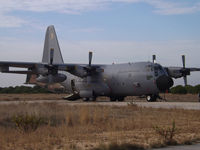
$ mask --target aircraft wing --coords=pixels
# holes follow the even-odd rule
[[[175,78],[175,79],[183,77],[184,81],[184,84],[187,85],[187,76],[191,74],[189,73],[196,71],[200,71],[200,68],[192,68],[178,67],[165,67],[165,69],[170,77]]]
[[[34,72],[29,69],[31,68],[35,68],[35,66],[39,63],[25,62],[14,62],[4,61],[0,61],[0,72],[7,73],[12,73],[23,74],[27,74],[32,73]],[[28,68],[28,70],[23,70],[25,71],[19,70],[21,71],[17,70],[12,70],[11,72],[10,67],[24,68]]]
[[[4,61],[0,61],[0,67],[7,67],[5,66],[14,67],[26,68],[35,67],[33,66],[39,63],[27,62],[12,62]]]
[[[76,76],[81,77],[85,77],[90,75],[99,73],[104,72],[103,67],[102,69],[103,65],[94,65],[90,66],[85,64],[59,64],[57,65],[58,69],[59,70],[66,71]],[[56,67],[56,64],[55,65]]]
[[[190,75],[190,73],[196,71],[200,71],[200,68],[190,68],[176,67],[165,67],[165,70],[168,72],[169,76],[173,77],[174,78],[179,78],[184,77],[188,75]]]
[[[187,85],[187,76],[190,75],[191,72],[196,71],[200,71],[200,68],[194,68],[186,67],[185,59],[185,55],[182,55],[182,61],[183,67],[165,67],[165,70],[169,73],[167,74],[173,78],[179,78],[183,77],[185,85]]]
[[[26,62],[14,62],[4,61],[0,61],[0,72],[7,73],[26,74],[39,74],[44,75],[49,73],[49,71],[56,71],[54,72],[61,71],[65,71],[70,73],[76,76],[80,77],[84,77],[91,74],[96,73],[103,72],[103,69],[101,69],[101,65],[95,65],[89,66],[85,64],[48,64],[44,63]],[[23,68],[28,69],[26,70],[10,70],[10,67]]]

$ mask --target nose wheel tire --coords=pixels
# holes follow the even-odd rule
[[[147,102],[155,102],[157,98],[157,96],[155,95],[147,95],[146,98]]]

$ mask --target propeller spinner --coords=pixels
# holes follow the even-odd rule
[[[183,75],[184,83],[185,87],[187,84],[187,75],[190,75],[190,69],[187,69],[185,66],[185,55],[182,55],[182,59],[183,67],[181,70],[182,75]]]
[[[93,53],[90,51],[89,54],[89,67],[91,67],[91,65]]]
[[[152,55],[152,59],[153,63],[156,63],[156,55]]]
[[[49,64],[45,65],[45,66],[48,70],[48,77],[47,75],[48,79],[48,83],[50,83],[48,84],[53,83],[53,77],[57,75],[58,73],[58,68],[57,67],[53,65],[53,60],[54,62],[53,58],[54,60],[54,49],[50,49],[50,57]]]

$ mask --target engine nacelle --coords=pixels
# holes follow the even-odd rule
[[[63,74],[57,74],[55,75],[50,75],[44,76],[40,76],[35,80],[38,82],[45,83],[49,83],[49,78],[51,78],[51,83],[59,83],[64,81],[68,78]]]
[[[80,77],[86,77],[87,76],[87,72],[84,68],[83,70],[83,67],[76,66],[74,70],[71,72],[72,74],[77,76]]]
[[[190,75],[190,70],[181,68],[182,67],[169,67],[165,70],[168,72],[169,76],[170,76],[174,78],[180,78],[184,76],[185,75]]]
[[[44,67],[39,67],[36,69],[36,73],[42,75],[46,77],[45,75],[49,74],[48,73],[48,69]]]
[[[0,72],[8,72],[9,71],[9,67],[7,66],[0,66]]]

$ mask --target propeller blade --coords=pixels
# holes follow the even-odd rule
[[[89,55],[89,65],[91,68],[92,56],[93,54],[90,50]]]
[[[54,49],[50,49],[50,65],[54,64],[53,63],[54,51]]]
[[[156,55],[152,55],[153,64],[154,63],[156,63]]]
[[[182,55],[182,58],[183,68],[185,68],[185,55]]]
[[[187,76],[182,77],[184,78],[184,83],[186,87],[187,85]]]

